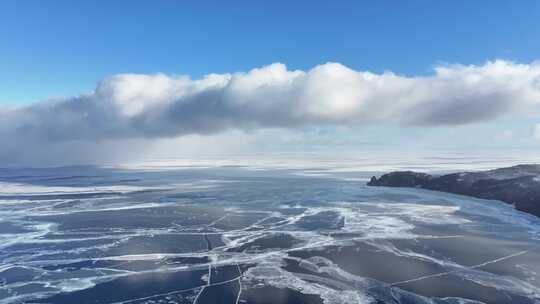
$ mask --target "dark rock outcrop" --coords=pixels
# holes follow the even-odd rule
[[[516,166],[486,171],[456,173],[437,176],[409,171],[401,171],[384,174],[380,178],[372,177],[368,184],[370,186],[403,187],[413,187],[471,196],[486,199],[491,199],[503,201],[514,205],[516,209],[533,214],[540,217],[540,165],[518,165]]]

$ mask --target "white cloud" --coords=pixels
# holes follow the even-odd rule
[[[535,125],[533,129],[533,136],[535,139],[540,141],[540,123],[539,123]]]
[[[504,130],[495,135],[495,139],[498,140],[508,140],[513,138],[514,136],[514,132],[511,130]]]
[[[26,148],[43,144],[94,141],[114,141],[118,139],[165,138],[194,134],[213,134],[235,129],[246,130],[261,128],[293,128],[311,126],[338,125],[354,126],[384,124],[433,126],[444,125],[459,125],[491,120],[504,115],[514,115],[539,112],[540,104],[540,62],[521,64],[498,60],[478,66],[452,65],[437,67],[431,76],[405,77],[388,72],[381,74],[353,70],[338,63],[321,64],[308,71],[290,71],[282,64],[278,63],[252,70],[246,73],[214,74],[194,80],[187,76],[173,77],[161,74],[152,75],[125,74],[112,76],[101,81],[93,93],[51,102],[44,102],[20,108],[0,109],[0,140],[11,143],[12,148],[1,151],[0,160]],[[536,136],[540,138],[540,131],[537,126]]]

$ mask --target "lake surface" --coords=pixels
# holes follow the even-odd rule
[[[45,169],[0,169],[0,303],[356,303],[540,303],[540,219],[514,210],[509,204],[421,190],[368,187],[364,185],[373,172],[341,172],[315,168],[311,170],[225,166],[212,168],[187,166],[166,168],[122,168],[72,167]]]

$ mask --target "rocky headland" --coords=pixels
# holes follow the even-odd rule
[[[485,199],[499,200],[514,205],[516,209],[533,214],[540,217],[540,165],[534,164],[532,165],[520,165],[486,171],[472,172],[464,172],[441,175],[433,175],[411,171],[398,171],[385,174],[377,178],[374,175],[368,183],[369,186],[401,187],[412,187],[445,192],[470,196]]]

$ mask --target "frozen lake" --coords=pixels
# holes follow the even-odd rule
[[[331,170],[327,168],[263,168],[236,166],[207,167],[203,166],[156,167],[71,167],[51,169],[0,169],[0,303],[337,303],[540,303],[540,220],[502,203],[422,190],[368,187],[364,183],[375,172]]]

